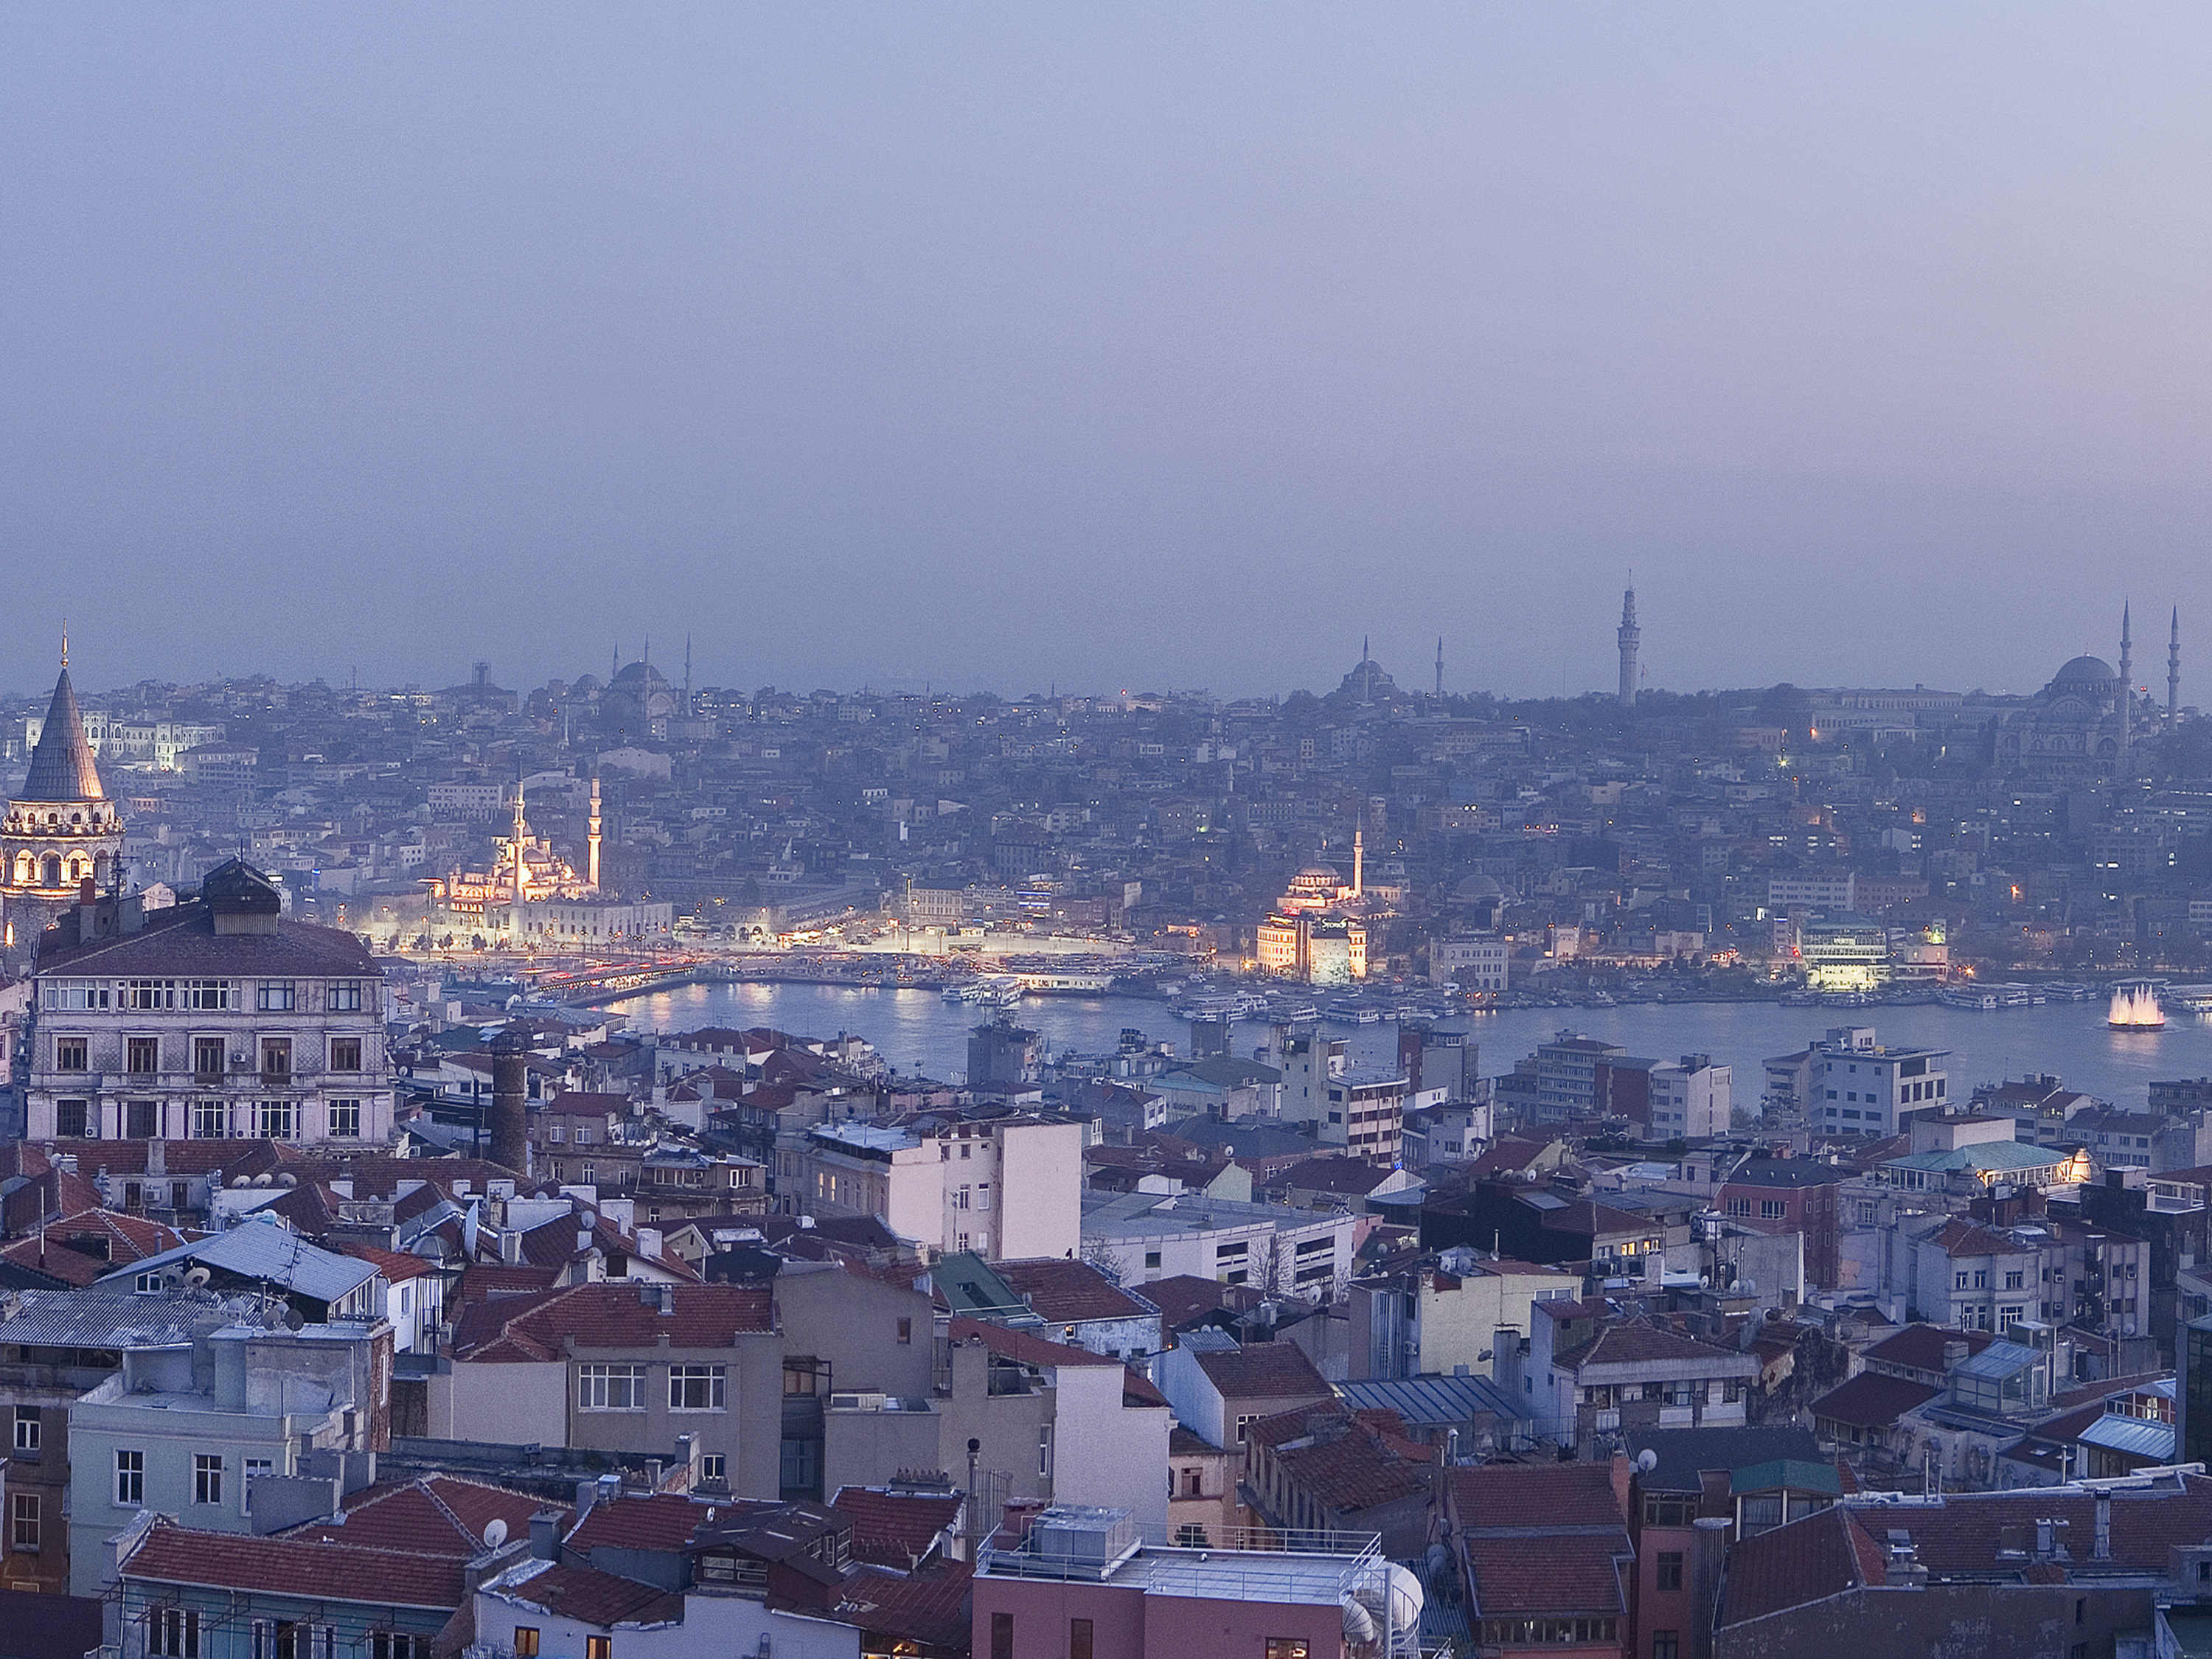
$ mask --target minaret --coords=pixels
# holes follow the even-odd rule
[[[513,899],[516,906],[520,907],[525,896],[526,870],[524,852],[526,835],[524,791],[520,777],[515,799],[513,828]]]
[[[1369,645],[1369,636],[1364,634],[1360,666],[1362,680],[1361,699],[1363,706],[1371,702],[1371,685],[1372,680]]]
[[[1622,617],[1617,634],[1620,664],[1619,673],[1618,702],[1622,708],[1633,707],[1637,694],[1638,654],[1641,632],[1636,621],[1635,596],[1632,581],[1625,591]]]
[[[2123,630],[2120,645],[2119,673],[2121,699],[2119,711],[2120,720],[2119,751],[2124,763],[2129,757],[2131,746],[2131,720],[2133,700],[2130,606],[2124,601]]]
[[[2180,646],[2178,605],[2172,611],[2169,646],[2166,725],[2170,731],[2178,725],[2180,674]]]
[[[1440,702],[1443,694],[1443,640],[1440,635],[1437,641],[1435,672],[1435,695]]]
[[[602,830],[600,780],[595,775],[591,781],[590,803],[587,838],[587,873],[590,888],[595,893],[599,890],[600,880],[600,855]]]
[[[1364,826],[1355,826],[1352,896],[1356,900],[1362,896],[1364,890]]]

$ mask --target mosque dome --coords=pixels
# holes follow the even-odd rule
[[[1454,898],[1461,902],[1479,902],[1503,896],[1503,889],[1495,878],[1484,874],[1470,874],[1459,882],[1455,889]]]
[[[1292,879],[1291,885],[1294,890],[1332,890],[1340,884],[1341,878],[1339,872],[1329,866],[1310,866],[1301,869]]]
[[[2112,681],[2118,678],[2117,671],[2106,660],[2093,655],[2082,655],[2070,660],[2063,666],[2055,678],[2055,682],[2062,684],[2090,680]]]
[[[609,684],[609,690],[639,694],[647,690],[666,689],[669,683],[659,670],[647,663],[641,661],[628,664],[616,674]]]

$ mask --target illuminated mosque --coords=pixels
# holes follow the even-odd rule
[[[2125,775],[2136,763],[2136,746],[2161,725],[2154,702],[2135,683],[2130,615],[2124,605],[2118,668],[2100,656],[2084,653],[2068,661],[2028,705],[2005,720],[1997,734],[1998,760],[2010,767],[2031,773],[2106,775]],[[2177,607],[2171,622],[2165,725],[2171,726],[2179,715],[2180,637]]]

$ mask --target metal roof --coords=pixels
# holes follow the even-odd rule
[[[103,1287],[170,1266],[207,1265],[245,1278],[272,1284],[323,1303],[337,1302],[379,1274],[374,1264],[325,1250],[302,1239],[272,1219],[252,1219],[226,1231],[137,1261],[95,1282]]]
[[[2037,1351],[2016,1343],[1998,1340],[1955,1368],[1954,1375],[1994,1380],[2008,1378],[2032,1364],[2039,1358]]]
[[[140,1293],[95,1288],[83,1291],[30,1291],[21,1293],[16,1314],[0,1322],[0,1342],[38,1347],[118,1350],[190,1346],[196,1334],[255,1318],[258,1309],[251,1298],[224,1297],[204,1291],[183,1291]]]
[[[2172,1462],[2175,1450],[2175,1431],[2173,1425],[2116,1413],[2106,1413],[2082,1431],[2077,1437],[2082,1443],[2162,1463]]]
[[[1454,1374],[1335,1384],[1337,1396],[1355,1410],[1386,1409],[1395,1411],[1408,1427],[1445,1426],[1470,1422],[1476,1416],[1487,1413],[1508,1419],[1516,1415],[1511,1398],[1485,1376]]]
[[[14,799],[27,802],[67,803],[105,798],[68,670],[64,665],[58,675],[43,727],[24,782]]]

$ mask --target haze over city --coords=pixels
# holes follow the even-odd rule
[[[440,685],[480,654],[526,686],[692,638],[702,683],[1030,690],[1205,685],[1224,696],[1328,688],[1371,635],[1376,658],[1418,681],[1442,632],[1450,689],[1546,696],[1607,686],[1617,596],[1634,568],[1651,687],[1913,683],[2032,692],[2057,660],[2107,643],[2122,598],[2208,614],[2207,185],[2209,21],[2200,7],[1763,7],[774,8],[526,5],[334,11],[252,6],[21,8],[0,26],[7,302],[0,311],[0,538],[12,570],[0,682],[34,690],[66,617],[94,684],[245,672]]]

